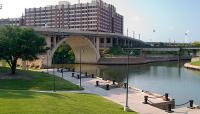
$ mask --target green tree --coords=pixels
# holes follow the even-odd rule
[[[192,46],[199,47],[200,47],[200,42],[198,41],[196,41],[192,43]]]
[[[45,42],[44,38],[36,34],[36,32],[32,29],[25,28],[21,28],[16,26],[4,26],[0,27],[0,59],[4,59],[9,65],[11,69],[11,73],[14,74],[15,74],[16,70],[16,66],[17,62],[18,59],[27,60],[32,60],[37,59],[37,55],[42,53],[46,52],[47,48],[43,47],[45,46]]]
[[[117,46],[113,47],[109,48],[109,49],[107,53],[115,55],[123,55],[124,54],[123,50],[120,46]]]
[[[63,43],[63,45],[62,43],[60,47],[59,45],[59,47],[56,51],[53,58],[53,63],[55,64],[59,64],[64,63],[65,64],[70,63],[74,63],[75,59],[75,56],[71,48],[67,43]]]

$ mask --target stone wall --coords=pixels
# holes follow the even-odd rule
[[[191,62],[200,61],[200,57],[193,57],[191,60]]]

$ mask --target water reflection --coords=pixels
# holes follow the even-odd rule
[[[149,91],[158,93],[160,94],[169,93],[171,97],[175,98],[177,103],[182,103],[191,99],[195,99],[194,100],[196,104],[200,104],[200,91],[197,90],[200,88],[200,72],[186,69],[183,66],[184,62],[180,63],[176,62],[159,62],[155,63],[139,65],[130,65],[129,68],[129,77],[130,85],[135,87]],[[127,66],[125,65],[111,65],[107,66],[103,65],[83,65],[82,67],[82,71],[85,72],[91,73],[101,77],[106,80],[115,80],[119,82],[124,82],[126,79]],[[79,65],[64,65],[67,67],[71,67],[75,68],[76,71],[79,71]]]

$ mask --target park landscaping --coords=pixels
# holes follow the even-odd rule
[[[39,92],[38,90],[53,90],[53,82],[54,76],[49,74],[33,71],[26,71],[17,69],[16,74],[10,74],[10,69],[5,67],[0,67],[0,113],[7,114],[64,114],[129,114],[127,113],[135,114],[135,112],[124,112],[122,106],[114,103],[99,96],[90,94],[82,94],[66,92],[55,92],[57,93],[49,92]],[[78,87],[80,86],[75,85],[68,81],[61,79],[63,78],[56,77],[56,90],[79,90],[83,89]]]
[[[0,89],[20,90],[53,90],[54,86],[53,87],[54,81],[54,76],[52,75],[40,72],[32,71],[26,71],[18,69],[15,75],[11,74],[10,73],[10,69],[6,67],[0,67]],[[70,82],[59,77],[55,77],[55,86],[56,90],[79,90],[83,89],[78,87],[80,86],[75,85]]]
[[[9,113],[16,114],[128,114],[128,113],[123,111],[122,106],[119,105],[105,99],[99,96],[88,94],[83,94],[63,93],[46,93],[29,91],[11,90],[1,90],[0,93],[0,108],[1,112],[0,113],[7,114],[11,114]],[[128,112],[132,114],[135,114],[132,112]]]
[[[190,63],[191,65],[200,66],[200,61],[195,61]]]

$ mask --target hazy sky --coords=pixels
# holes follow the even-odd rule
[[[124,16],[124,34],[127,34],[127,27],[129,31],[129,36],[133,36],[133,30],[137,34],[141,34],[141,40],[148,41],[160,41],[171,42],[175,40],[177,42],[185,42],[185,37],[185,33],[188,33],[187,39],[186,41],[189,42],[196,41],[200,41],[200,12],[199,14],[200,8],[200,0],[104,0],[105,2],[113,4],[116,6],[118,12]],[[25,8],[45,6],[48,5],[53,5],[57,4],[59,0],[0,0],[0,4],[3,4],[3,8],[0,12],[0,18],[17,17],[21,16]],[[77,3],[79,0],[66,0],[72,3]],[[81,0],[81,2],[91,2],[91,0]],[[152,31],[155,29],[155,32]]]

